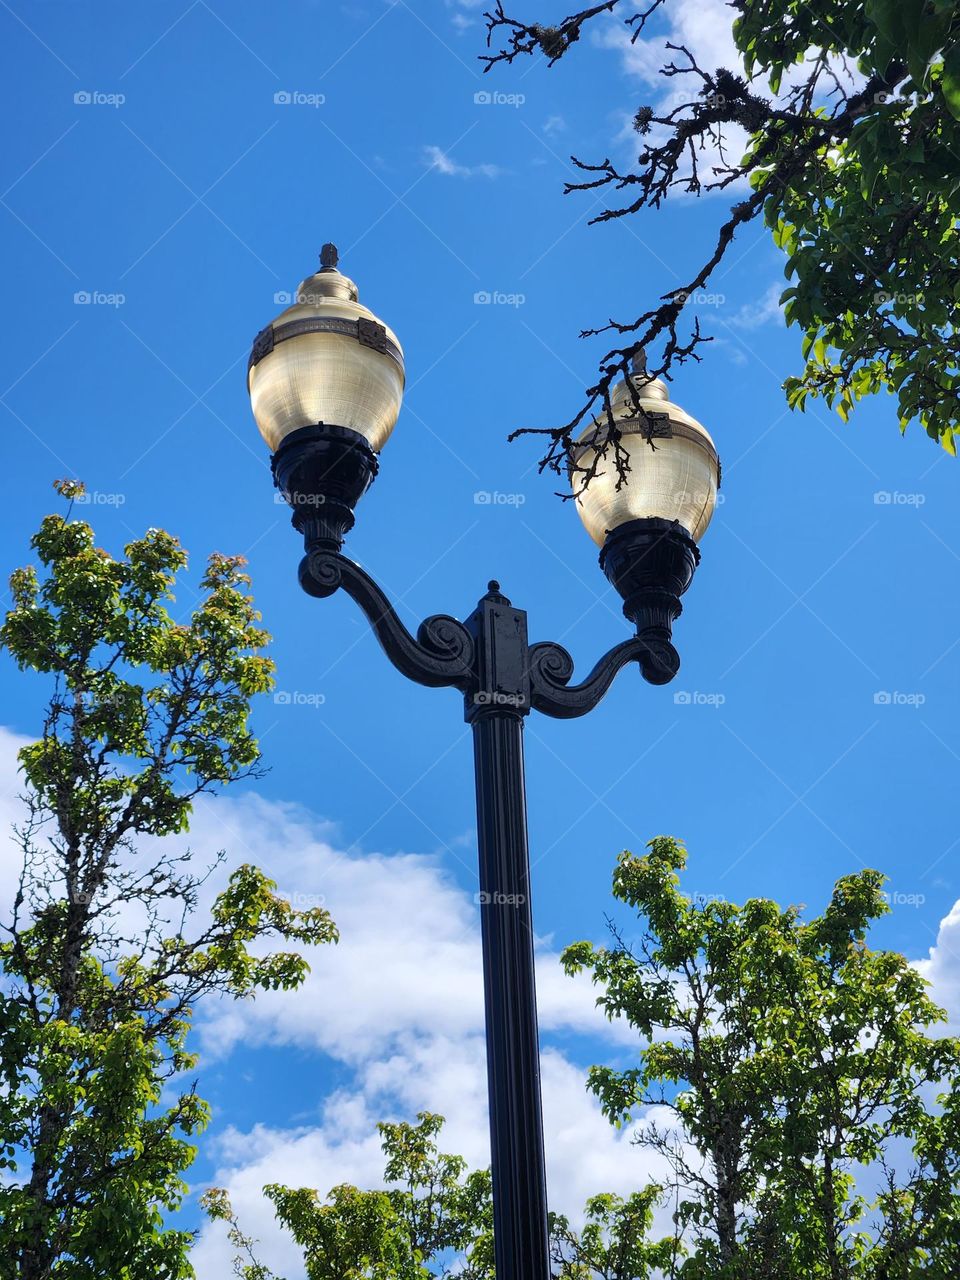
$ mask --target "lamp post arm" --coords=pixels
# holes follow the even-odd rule
[[[530,697],[533,708],[555,718],[575,718],[588,713],[597,706],[622,668],[633,661],[638,664],[645,679],[652,684],[667,684],[679,670],[679,656],[670,641],[665,639],[633,637],[609,650],[596,664],[588,676],[579,684],[569,685],[575,666],[570,655],[559,643],[543,642],[529,646]]]
[[[473,686],[474,643],[471,635],[461,622],[447,615],[434,615],[421,622],[415,638],[400,619],[389,599],[373,578],[354,562],[338,552],[315,550],[306,555],[300,565],[300,583],[307,593],[317,597],[328,597],[341,588],[357,603],[367,618],[383,650],[394,666],[406,677],[420,684],[432,687],[456,687],[466,692]]]

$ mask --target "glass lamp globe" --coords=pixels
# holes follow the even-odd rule
[[[374,452],[379,452],[391,434],[400,412],[405,377],[403,352],[395,333],[359,302],[356,284],[337,269],[337,253],[334,245],[324,246],[321,270],[301,282],[294,302],[258,334],[250,358],[247,383],[258,431],[275,454],[294,432],[319,425],[346,429],[363,437]]]
[[[630,521],[652,518],[678,522],[694,541],[698,543],[709,524],[716,506],[721,468],[716,448],[706,429],[670,398],[668,388],[662,380],[645,377],[645,360],[634,358],[630,376],[646,418],[638,415],[627,381],[618,382],[611,394],[611,412],[622,434],[621,445],[628,458],[630,468],[620,488],[612,447],[601,460],[597,474],[584,486],[584,475],[571,469],[571,480],[579,516],[592,539],[602,547],[609,533]],[[572,459],[577,467],[589,469],[609,430],[603,417],[595,419],[579,437]]]
[[[292,523],[303,537],[307,555],[300,564],[301,582],[312,595],[329,594],[331,583],[319,580],[310,567],[310,555],[341,551],[345,536],[354,525],[356,506],[378,473],[378,455],[394,428],[401,406],[405,377],[403,353],[396,335],[359,301],[356,285],[337,269],[338,255],[335,245],[326,244],[321,252],[321,269],[300,284],[294,303],[256,335],[248,364],[248,389],[258,430],[272,451],[271,466],[275,484],[292,510]]]
[[[611,413],[621,432],[620,445],[630,466],[620,484],[612,446],[602,451],[610,429],[605,417],[596,418],[581,434],[571,452],[571,481],[580,518],[592,539],[600,546],[600,568],[624,600],[623,610],[656,657],[652,682],[665,684],[678,670],[679,659],[671,643],[672,626],[682,611],[681,598],[689,586],[700,559],[699,542],[715,510],[720,479],[720,463],[714,443],[702,425],[671,400],[664,381],[647,377],[645,357],[640,353],[632,360],[629,378],[616,385],[611,394]],[[597,474],[588,477],[583,474],[596,462]],[[631,386],[636,393],[641,411],[634,404]]]

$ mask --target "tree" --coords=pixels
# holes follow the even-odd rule
[[[464,1158],[440,1154],[436,1142],[444,1122],[439,1115],[420,1113],[415,1124],[379,1124],[384,1153],[386,1190],[362,1191],[350,1185],[335,1186],[323,1203],[315,1190],[266,1187],[280,1221],[304,1250],[308,1280],[427,1280],[431,1277],[494,1280],[493,1222],[490,1171],[468,1171]],[[649,1280],[672,1254],[672,1241],[653,1243],[647,1240],[660,1187],[652,1186],[624,1200],[616,1195],[598,1195],[587,1202],[584,1228],[577,1233],[563,1216],[550,1215],[552,1250],[558,1280]],[[228,1222],[230,1241],[238,1250],[234,1272],[242,1280],[278,1280],[254,1255],[254,1242],[242,1232],[224,1189],[212,1188],[203,1199],[209,1217]]]
[[[960,1039],[935,1034],[945,1014],[930,1000],[925,982],[901,954],[868,948],[869,927],[888,910],[880,874],[869,870],[839,879],[824,913],[805,922],[800,907],[781,908],[767,899],[694,901],[679,888],[687,856],[680,842],[660,837],[644,856],[622,853],[613,876],[614,897],[640,916],[641,932],[631,943],[612,927],[613,946],[574,943],[562,956],[568,973],[590,972],[599,989],[598,1006],[633,1026],[640,1042],[637,1066],[593,1066],[587,1084],[615,1125],[636,1124],[635,1142],[655,1153],[671,1175],[626,1197],[599,1193],[588,1200],[579,1230],[565,1216],[550,1214],[554,1280],[949,1280],[960,1268]],[[416,1124],[382,1125],[386,1191],[337,1186],[323,1202],[314,1190],[266,1187],[280,1220],[303,1249],[309,1280],[415,1280],[462,1275],[468,1280],[494,1280],[489,1173],[468,1173],[465,1161],[438,1152],[441,1117],[423,1113]],[[243,1233],[223,1189],[204,1197],[208,1214],[228,1222],[239,1280],[276,1280]],[[656,1209],[672,1216],[672,1230],[656,1237]]]
[[[689,305],[703,291],[741,230],[761,218],[784,253],[789,284],[781,298],[787,323],[803,331],[803,370],[784,383],[789,405],[802,410],[808,398],[821,396],[846,420],[859,399],[883,390],[896,395],[901,431],[914,419],[952,454],[960,422],[958,310],[960,297],[960,4],[955,0],[730,0],[733,37],[743,65],[732,68],[701,67],[695,50],[671,44],[661,74],[691,88],[671,110],[639,103],[633,124],[642,141],[636,167],[572,157],[584,178],[566,185],[566,193],[605,189],[612,201],[592,222],[628,217],[645,208],[659,209],[675,192],[737,194],[700,266],[635,319],[612,320],[580,336],[611,332],[629,341],[603,356],[599,376],[577,416],[561,428],[522,428],[548,437],[541,468],[565,471],[572,440],[597,414],[603,427],[598,439],[624,478],[624,466],[609,398],[612,384],[641,350],[650,356],[649,377],[666,376],[687,360],[699,360],[706,336],[696,314],[685,328]],[[627,0],[602,0],[553,24],[512,17],[499,0],[488,14],[486,70],[535,54],[554,67],[579,43],[583,31],[612,14],[622,19],[633,43],[647,34],[654,17],[670,14],[670,0],[647,0],[641,10]],[[717,152],[719,160],[703,171],[706,152]]]
[[[272,1185],[264,1188],[280,1220],[303,1250],[308,1280],[424,1280],[431,1276],[449,1277],[453,1260],[461,1259],[456,1272],[466,1280],[493,1280],[492,1209],[490,1171],[469,1171],[463,1157],[440,1154],[435,1140],[444,1123],[441,1116],[421,1112],[416,1123],[379,1124],[385,1160],[384,1178],[389,1190],[361,1191],[347,1183],[333,1188],[323,1203],[316,1190]],[[234,1271],[241,1280],[277,1280],[254,1256],[254,1242],[242,1232],[224,1188],[211,1188],[201,1201],[211,1219],[228,1222],[231,1243],[239,1250]]]
[[[956,1275],[960,1260],[960,1148],[955,1089],[960,1080],[960,1040],[929,1033],[945,1016],[927,995],[925,982],[903,956],[866,946],[869,925],[888,910],[879,873],[870,870],[838,880],[825,913],[805,924],[798,909],[755,898],[741,907],[721,900],[698,903],[680,892],[678,872],[686,866],[684,847],[670,838],[657,838],[643,857],[622,853],[614,875],[614,897],[638,912],[643,932],[632,946],[616,931],[612,948],[581,942],[566,949],[562,962],[570,974],[588,970],[601,990],[597,1003],[611,1017],[625,1017],[642,1038],[639,1065],[622,1070],[598,1065],[590,1070],[589,1084],[610,1119],[620,1126],[644,1111],[636,1141],[664,1156],[674,1174],[669,1191],[680,1237],[690,1256],[664,1274],[695,1280],[791,1280],[798,1276],[836,1280],[899,1280]]]
[[[178,1083],[198,1062],[186,1043],[193,1008],[206,995],[245,996],[261,988],[296,987],[308,966],[296,952],[262,953],[262,941],[317,943],[335,940],[335,926],[322,908],[294,911],[263,872],[246,864],[235,869],[207,913],[199,910],[200,893],[213,867],[195,868],[191,853],[167,841],[186,832],[195,797],[258,773],[259,751],[248,725],[251,698],[272,686],[272,668],[239,557],[211,556],[201,582],[201,598],[186,622],[176,622],[165,608],[187,556],[174,537],[156,528],[129,544],[119,560],[97,546],[90,525],[68,517],[46,516],[31,542],[41,567],[18,569],[11,577],[13,604],[0,631],[0,644],[22,668],[50,678],[52,690],[40,739],[20,751],[26,818],[16,833],[22,859],[18,890],[0,940],[0,1168],[0,1255],[10,1280],[77,1280],[96,1275],[118,1280],[175,1280],[194,1275],[187,1257],[193,1234],[165,1226],[164,1211],[177,1208],[208,1108],[193,1087]],[[83,498],[83,486],[66,480],[55,487],[68,500]]]

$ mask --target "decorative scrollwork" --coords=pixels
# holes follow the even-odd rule
[[[643,677],[648,682],[655,685],[663,685],[669,683],[678,673],[680,665],[680,657],[674,645],[668,639],[654,639],[644,638],[641,642],[646,646],[646,653],[640,660]]]
[[[334,594],[342,585],[341,564],[344,558],[332,552],[312,551],[302,559],[299,568],[300,585],[305,592],[316,598],[326,598]]]
[[[388,658],[402,674],[421,684],[434,687],[453,686],[465,690],[471,687],[474,652],[472,637],[462,623],[446,614],[428,617],[419,627],[416,640],[403,624],[386,595],[372,578],[357,564],[337,552],[313,551],[301,563],[301,582],[307,592],[316,596],[329,596],[342,587],[362,609]]]
[[[417,642],[429,653],[436,657],[462,663],[465,670],[470,671],[473,665],[474,647],[472,638],[462,623],[448,615],[438,614],[426,618],[420,625],[417,632]]]
[[[574,669],[574,662],[569,652],[558,643],[550,642],[542,642],[529,647],[529,664],[531,685],[537,688],[541,681],[544,687],[554,689],[561,688],[567,685],[572,677]]]
[[[633,637],[612,649],[600,659],[584,681],[576,685],[569,685],[575,666],[568,652],[558,644],[546,641],[531,646],[529,652],[531,704],[535,709],[556,718],[574,718],[588,713],[600,702],[621,669],[630,662],[637,662],[645,679],[652,684],[664,684],[673,678],[679,668],[679,656],[669,640],[652,642],[648,639]]]
[[[434,687],[453,686],[469,694],[478,688],[477,658],[473,636],[465,624],[448,615],[431,615],[420,624],[415,638],[404,625],[383,590],[362,568],[338,552],[313,549],[300,564],[301,584],[310,595],[323,598],[343,588],[362,609],[388,658],[401,673],[420,684]],[[571,686],[575,663],[565,648],[554,642],[536,643],[525,650],[530,694],[529,706],[555,718],[572,718],[586,714],[600,702],[620,670],[632,661],[638,664],[645,679],[655,685],[667,684],[679,670],[679,656],[668,638],[649,634],[628,639],[605,654],[581,683]]]

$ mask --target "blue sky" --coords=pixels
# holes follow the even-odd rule
[[[428,1106],[449,1114],[452,1143],[485,1160],[472,755],[458,695],[408,685],[387,663],[350,600],[311,601],[296,586],[299,543],[272,491],[267,456],[250,416],[244,377],[250,342],[333,239],[363,301],[394,328],[405,347],[408,383],[403,412],[347,549],[381,579],[410,625],[434,611],[466,615],[492,575],[529,615],[531,639],[560,639],[585,670],[627,627],[574,511],[537,472],[535,442],[505,443],[509,430],[568,420],[606,347],[577,339],[580,328],[635,315],[701,265],[724,201],[678,199],[664,212],[588,228],[603,201],[561,193],[571,156],[628,160],[636,145],[624,125],[638,105],[661,93],[650,76],[668,34],[696,40],[719,60],[725,51],[724,6],[681,1],[648,45],[626,52],[613,25],[551,72],[540,61],[480,76],[480,5],[417,1],[319,2],[33,3],[0,5],[7,70],[0,87],[7,120],[0,211],[8,319],[2,362],[4,572],[25,560],[28,534],[54,502],[49,482],[65,474],[85,479],[100,540],[114,551],[149,524],[173,529],[193,552],[193,582],[209,550],[246,554],[288,703],[262,699],[255,715],[270,773],[250,794],[203,808],[195,841],[273,869],[285,891],[323,896],[345,930],[338,959],[319,958],[305,998],[216,1013],[202,1082],[217,1111],[196,1179],[225,1178],[291,1278],[298,1272],[257,1201],[256,1186],[276,1175],[328,1185],[376,1174],[374,1120]],[[643,1181],[644,1160],[607,1132],[579,1088],[583,1066],[629,1049],[590,1017],[590,995],[556,974],[556,951],[571,939],[601,935],[615,854],[666,831],[689,842],[689,890],[739,899],[756,893],[821,907],[835,878],[868,864],[888,873],[896,902],[877,939],[924,959],[960,893],[955,781],[960,744],[955,712],[960,610],[956,465],[914,427],[901,439],[891,400],[866,404],[846,427],[816,404],[803,417],[787,413],[779,383],[797,368],[799,338],[785,331],[775,305],[783,262],[760,227],[738,239],[700,315],[717,342],[674,383],[673,396],[708,427],[724,459],[723,495],[676,636],[684,665],[673,686],[655,690],[627,671],[599,710],[582,722],[529,721],[527,758],[536,924],[542,947],[553,1200]],[[4,665],[4,721],[12,735],[36,732],[45,689]],[[950,920],[931,965],[945,1000],[954,992]],[[228,1275],[222,1240],[207,1237],[202,1275]],[[596,1152],[574,1175],[564,1151]]]

